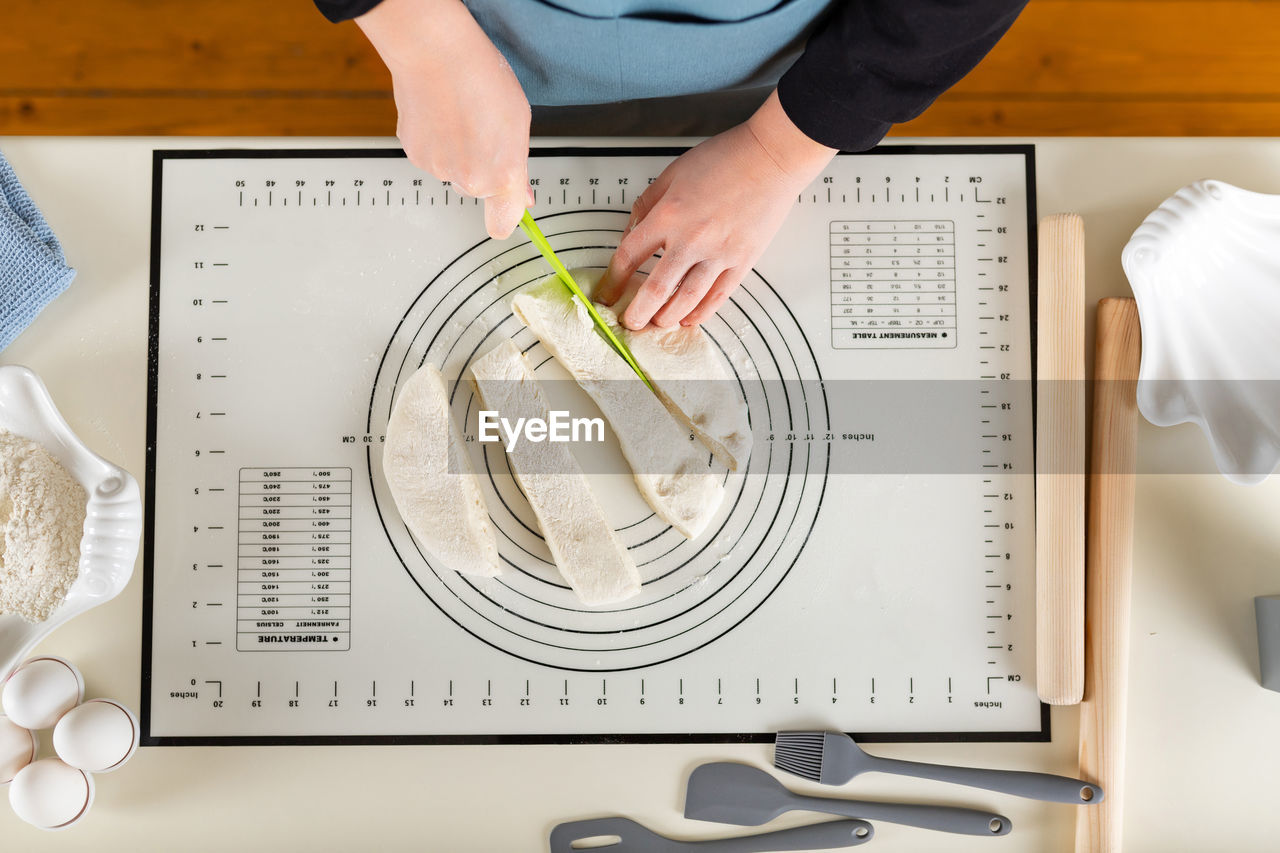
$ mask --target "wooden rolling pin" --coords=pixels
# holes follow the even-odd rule
[[[1077,853],[1114,853],[1121,850],[1124,785],[1124,758],[1128,669],[1136,456],[1137,410],[1136,395],[1140,350],[1139,317],[1134,299],[1110,297],[1099,302],[1096,325],[1095,387],[1092,421],[1092,457],[1089,482],[1086,629],[1086,682],[1080,722],[1079,775],[1102,786],[1106,798],[1098,805],[1077,807],[1076,848]]]
[[[1074,214],[1056,214],[1041,219],[1039,226],[1036,485],[1037,691],[1043,702],[1060,705],[1078,704],[1084,690],[1085,478],[1085,372],[1084,345],[1085,313],[1084,230],[1082,217]]]

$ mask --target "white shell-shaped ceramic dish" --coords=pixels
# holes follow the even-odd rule
[[[1188,422],[1197,424],[1207,436],[1218,468],[1232,482],[1247,484],[1262,482],[1280,463],[1280,196],[1255,193],[1218,181],[1206,179],[1183,188],[1153,211],[1135,232],[1122,253],[1122,263],[1136,297],[1141,321],[1142,349],[1138,394],[1139,411],[1152,423],[1161,427]]]
[[[142,509],[139,488],[132,475],[92,453],[68,427],[38,376],[26,367],[0,366],[0,428],[42,444],[84,488],[88,496],[78,576],[63,602],[44,623],[32,624],[15,615],[0,616],[0,681],[4,680],[37,643],[68,620],[113,598],[125,588],[132,574],[142,531]]]

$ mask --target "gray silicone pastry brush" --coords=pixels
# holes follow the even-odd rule
[[[703,841],[678,841],[660,835],[629,819],[614,817],[564,823],[555,827],[550,836],[550,853],[574,853],[580,849],[601,850],[611,853],[774,853],[845,848],[864,844],[874,836],[874,830],[869,823],[859,820],[842,820],[749,836]],[[592,844],[588,847],[575,846],[576,842],[615,836],[619,839],[614,843]]]
[[[732,763],[709,763],[697,767],[691,774],[687,786],[684,811],[685,818],[737,825],[752,826],[764,824],[788,811],[801,810],[887,822],[939,831],[976,836],[996,836],[1009,834],[1012,823],[1003,815],[956,807],[863,801],[799,795],[789,790],[768,773],[748,765]]]
[[[1041,773],[938,765],[872,756],[861,749],[853,740],[843,733],[813,731],[809,732],[779,732],[775,744],[775,767],[822,784],[841,786],[862,773],[879,772],[935,780],[1045,801],[1086,805],[1103,801],[1104,793],[1099,786],[1077,779]]]

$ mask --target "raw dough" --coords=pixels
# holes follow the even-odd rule
[[[725,495],[719,478],[710,473],[704,451],[675,420],[655,394],[638,379],[630,367],[598,333],[585,307],[553,276],[520,292],[512,300],[513,311],[533,332],[595,402],[611,424],[643,497],[658,515],[688,539],[696,538],[714,517]]]
[[[601,605],[619,602],[641,592],[639,572],[627,549],[620,542],[590,489],[586,477],[566,444],[548,441],[538,442],[519,441],[509,455],[513,470],[539,522],[545,540],[563,577],[585,605]],[[484,408],[498,411],[504,418],[549,418],[551,412],[525,357],[509,339],[470,365]]]
[[[387,428],[383,454],[383,470],[396,505],[404,521],[419,543],[452,570],[492,578],[500,573],[496,538],[477,478],[469,462],[461,437],[451,418],[445,382],[436,367],[427,363],[406,381],[398,394]]]
[[[726,369],[714,343],[699,326],[661,328],[652,326],[638,332],[627,329],[619,323],[613,309],[597,303],[596,309],[631,352],[671,414],[684,424],[732,471],[745,467],[751,451],[752,439],[747,407],[737,383]],[[571,273],[584,291],[590,293],[601,275],[598,271],[576,270]]]

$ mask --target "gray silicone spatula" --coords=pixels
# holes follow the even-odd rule
[[[563,823],[555,827],[550,836],[550,853],[575,853],[583,849],[613,853],[778,853],[845,848],[867,843],[874,836],[874,830],[869,823],[859,820],[842,820],[749,836],[703,841],[678,841],[659,835],[628,818],[615,817]],[[612,843],[605,841],[609,836],[618,839]],[[589,844],[574,846],[589,839]]]
[[[862,773],[879,772],[940,781],[1045,801],[1086,805],[1097,804],[1103,800],[1104,792],[1099,786],[1078,779],[1041,773],[930,764],[873,756],[865,752],[847,735],[837,732],[808,731],[804,732],[779,732],[775,745],[775,767],[825,785],[843,785]]]
[[[875,820],[952,833],[982,836],[1008,835],[1013,826],[1003,815],[956,807],[876,802],[808,796],[793,793],[767,772],[744,764],[728,763],[711,763],[697,767],[690,776],[687,787],[684,812],[685,818],[746,826],[762,825],[788,811],[800,810]]]

